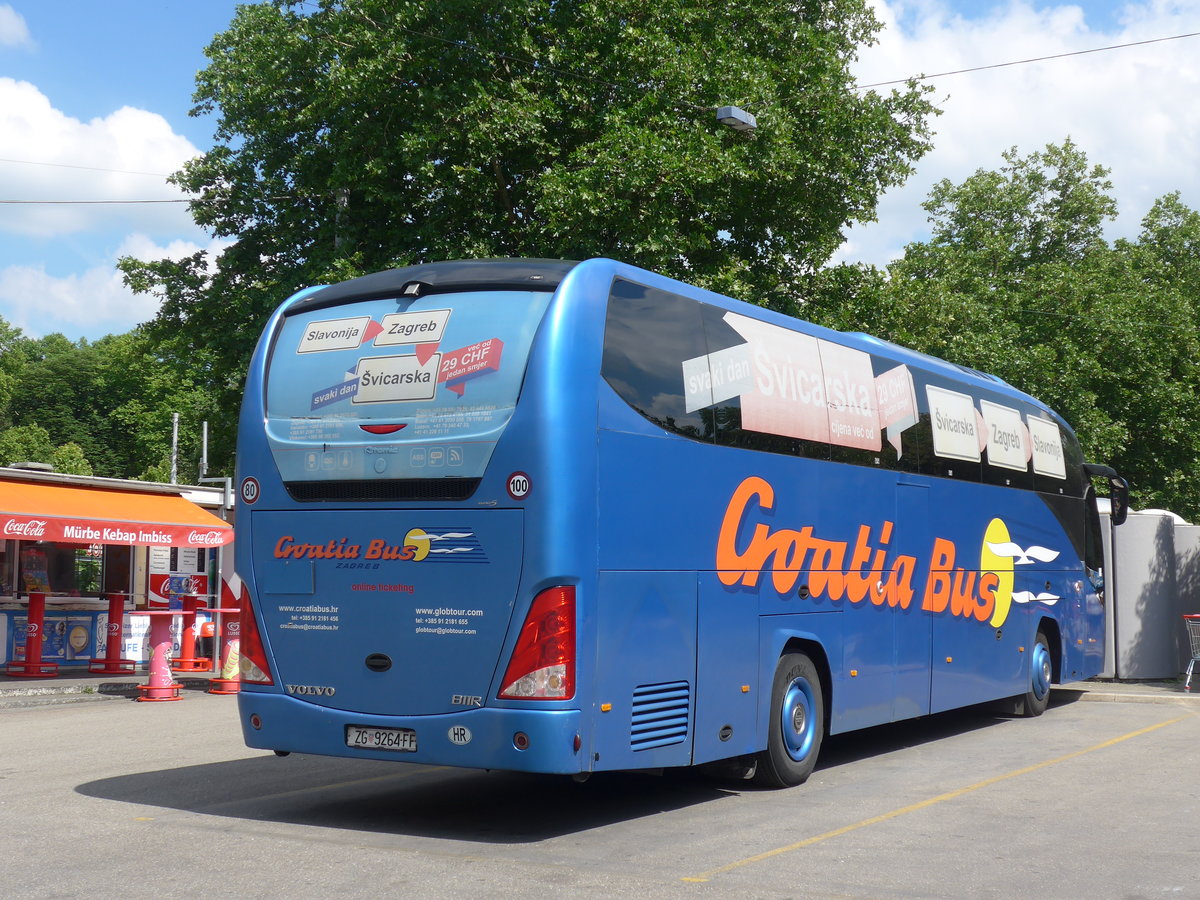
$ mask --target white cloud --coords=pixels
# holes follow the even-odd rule
[[[1002,166],[1001,152],[1015,145],[1022,156],[1070,137],[1094,163],[1109,167],[1120,214],[1109,236],[1135,236],[1141,219],[1156,198],[1178,189],[1187,205],[1200,209],[1200,170],[1196,155],[1200,142],[1200,38],[1188,38],[932,79],[943,115],[933,120],[935,149],[917,164],[917,172],[904,187],[890,192],[880,204],[879,223],[853,229],[838,258],[882,264],[901,253],[905,243],[927,236],[926,214],[919,208],[934,183],[944,177],[958,183],[977,170]],[[1152,0],[1121,6],[1112,22],[1091,22],[1079,5],[1033,6],[1019,0],[995,7],[982,18],[964,19],[939,0],[876,2],[876,13],[886,25],[878,46],[864,51],[855,71],[861,84],[1153,40],[1196,31],[1200,0]]]
[[[148,260],[167,258],[179,259],[205,249],[216,255],[229,245],[229,241],[212,241],[206,247],[184,240],[175,240],[162,247],[143,234],[129,234],[108,263],[92,267],[80,273],[57,277],[47,273],[43,265],[11,265],[0,270],[0,307],[6,320],[31,338],[59,331],[71,339],[123,333],[155,316],[159,304],[155,296],[135,294],[125,286],[115,266],[117,259],[127,256]]]
[[[176,239],[162,246],[143,234],[133,233],[125,237],[115,254],[115,258],[130,257],[145,261],[152,261],[164,259],[179,260],[192,255],[201,250],[209,251],[211,261],[234,242],[227,240],[212,240],[205,247],[186,239]]]
[[[0,159],[25,161],[0,163],[0,200],[65,201],[178,200],[186,196],[176,188],[165,183],[165,177],[199,152],[187,139],[175,133],[162,115],[127,107],[86,123],[63,114],[35,85],[0,76]],[[114,203],[0,204],[0,231],[43,238],[112,227],[155,233],[197,234],[184,203],[116,204]]]
[[[25,21],[22,16],[18,13],[8,4],[0,4],[0,46],[32,46],[32,40]]]

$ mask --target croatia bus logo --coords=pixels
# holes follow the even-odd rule
[[[477,535],[467,527],[429,528],[413,527],[399,543],[396,538],[370,537],[357,542],[345,536],[317,541],[303,541],[290,534],[281,536],[275,543],[273,556],[278,559],[316,559],[448,563],[487,563],[489,560]]]
[[[1037,545],[1024,546],[1013,539],[1003,518],[992,518],[983,532],[977,558],[950,539],[934,535],[923,584],[918,582],[918,572],[925,568],[917,556],[894,552],[890,547],[895,523],[885,520],[877,526],[861,524],[852,540],[838,540],[816,533],[811,525],[796,529],[774,526],[776,494],[771,484],[762,478],[750,477],[741,482],[729,501],[718,535],[715,562],[719,579],[727,588],[756,590],[765,578],[781,597],[800,591],[814,601],[861,603],[907,609],[915,602],[927,613],[972,619],[998,629],[1007,619],[1014,604],[1040,603],[1051,607],[1061,599],[1035,567],[1059,559],[1059,551]],[[1045,590],[1017,590],[1018,577],[1045,584]]]

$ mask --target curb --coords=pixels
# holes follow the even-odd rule
[[[85,693],[71,692],[45,692],[30,694],[16,694],[6,692],[0,695],[0,710],[31,708],[89,703],[131,699],[130,695],[118,694]]]
[[[32,697],[81,694],[87,696],[94,694],[105,694],[105,695],[130,693],[136,696],[138,682],[98,682],[87,685],[85,689],[77,683],[62,683],[64,684],[12,685],[4,685],[0,690],[0,699],[11,697]]]
[[[1200,701],[1200,695],[1181,692],[1173,694],[1169,693],[1158,694],[1152,693],[1127,693],[1087,691],[1082,693],[1080,700],[1092,702],[1114,702],[1191,705]]]
[[[1106,681],[1087,681],[1052,686],[1054,691],[1063,695],[1073,695],[1076,700],[1095,702],[1117,702],[1183,705],[1200,703],[1200,691],[1184,692],[1181,681],[1156,681],[1134,682]]]
[[[0,683],[0,705],[12,700],[36,700],[40,698],[49,703],[56,697],[99,697],[103,698],[138,697],[140,685],[146,684],[144,677],[136,680],[110,681],[93,680],[95,681],[65,680],[59,683],[45,682],[23,684],[16,681]],[[185,690],[206,692],[212,685],[211,679],[198,677],[178,677],[173,680]]]

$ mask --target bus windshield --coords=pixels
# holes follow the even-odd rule
[[[531,343],[551,296],[546,292],[478,291],[413,298],[379,298],[285,315],[269,359],[266,391],[267,437],[284,481],[479,477],[515,408]]]

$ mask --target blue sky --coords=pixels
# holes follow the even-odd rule
[[[232,0],[36,0],[7,0],[7,5],[24,19],[33,44],[7,50],[0,65],[2,75],[31,82],[51,94],[52,104],[64,114],[86,121],[126,106],[161,112],[180,133],[201,144],[211,135],[211,123],[186,118],[196,72],[207,63],[203,52],[211,37],[229,25],[238,4]]]
[[[183,161],[210,147],[214,121],[189,116],[195,75],[206,63],[204,48],[231,21],[238,3],[223,0],[0,0],[0,200],[177,199],[182,195],[165,185],[163,175],[175,171]],[[59,330],[72,339],[124,332],[155,313],[152,299],[129,295],[112,265],[125,252],[151,259],[208,245],[208,238],[190,223],[184,203],[122,206],[0,206],[0,315],[32,337]],[[153,173],[123,175],[98,169]]]
[[[205,65],[204,46],[231,21],[238,3],[224,0],[0,0],[0,201],[180,199],[161,177],[211,145],[213,121],[189,117],[195,73]],[[1121,213],[1109,236],[1133,236],[1154,198],[1178,189],[1184,202],[1200,210],[1200,37],[934,79],[935,96],[945,112],[936,121],[935,147],[907,184],[883,197],[877,223],[852,228],[836,259],[884,264],[928,231],[920,205],[937,179],[961,180],[976,170],[998,168],[1003,150],[1015,146],[1024,154],[1071,136],[1092,161],[1109,167]],[[121,254],[150,259],[221,247],[191,223],[183,203],[103,206],[0,204],[0,316],[34,337],[58,331],[73,339],[123,332],[154,316],[155,302],[125,290],[113,266]],[[862,84],[1200,32],[1200,0],[1081,3],[967,0],[871,0],[885,26],[878,45],[864,51],[855,71]]]

